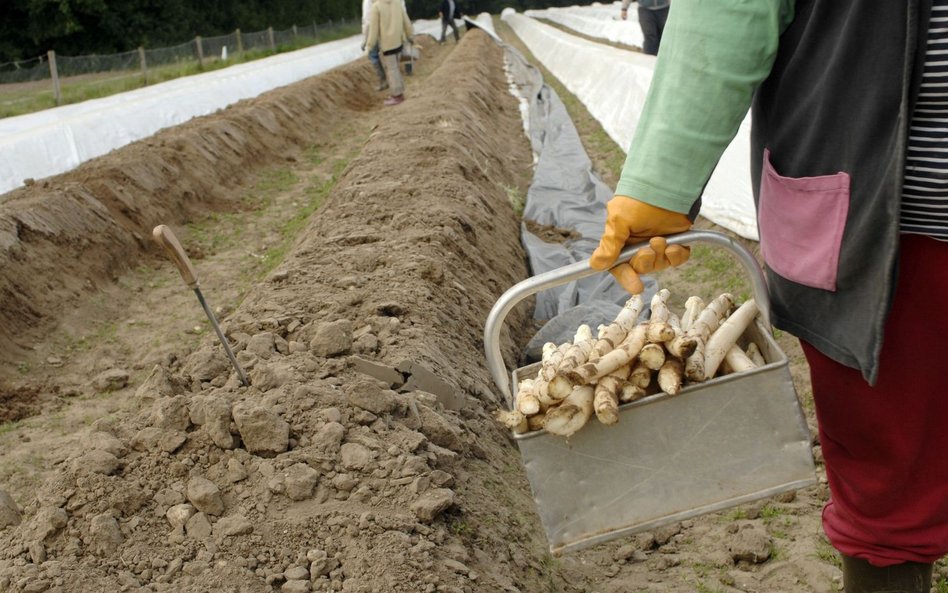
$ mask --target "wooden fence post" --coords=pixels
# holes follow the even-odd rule
[[[203,68],[204,64],[203,46],[201,36],[196,36],[195,43],[199,64],[200,67]]]
[[[276,47],[275,42],[273,30],[272,26],[267,28],[267,34],[268,32],[269,45],[271,50],[275,51]]]
[[[298,36],[298,32],[297,25],[293,24],[292,27],[292,31],[294,39]]]
[[[53,91],[55,103],[57,106],[61,104],[62,97],[61,96],[61,88],[60,83],[54,50],[49,50],[47,54],[51,78],[53,85]]]
[[[138,50],[143,79],[143,85],[146,86],[148,85],[147,67],[145,49],[141,46],[139,46]]]
[[[237,51],[239,54],[243,52],[243,44],[241,32],[239,28],[235,31],[237,47]]]

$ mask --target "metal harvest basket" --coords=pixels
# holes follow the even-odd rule
[[[650,529],[815,484],[816,480],[808,428],[793,386],[787,357],[772,338],[768,316],[769,304],[764,277],[752,253],[724,234],[706,231],[691,231],[668,237],[668,244],[707,243],[724,248],[736,256],[750,277],[761,314],[742,337],[757,342],[767,364],[753,370],[685,387],[676,397],[661,393],[621,406],[618,424],[607,426],[593,420],[568,439],[541,430],[515,435],[552,553],[558,555]],[[511,408],[519,380],[537,374],[539,363],[518,369],[509,376],[500,352],[500,335],[504,319],[518,302],[542,290],[598,273],[584,261],[529,278],[506,291],[492,308],[485,326],[485,348],[488,367]],[[628,261],[642,244],[625,249],[618,261]]]

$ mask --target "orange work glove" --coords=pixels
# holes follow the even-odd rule
[[[654,206],[627,196],[616,195],[607,204],[607,216],[604,232],[599,245],[589,260],[590,266],[597,270],[609,270],[624,289],[633,294],[640,293],[645,289],[639,275],[682,264],[690,257],[690,248],[678,245],[668,246],[663,236],[685,231],[691,228],[692,223],[686,215]],[[649,246],[639,250],[630,262],[611,268],[625,246],[639,243],[649,240]]]

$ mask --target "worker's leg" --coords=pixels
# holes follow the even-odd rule
[[[369,58],[372,63],[378,77],[379,81],[377,88],[377,90],[383,90],[388,88],[388,84],[384,67],[382,66],[378,47],[377,45],[369,51]]]
[[[931,589],[931,583],[933,568],[932,563],[923,563],[907,562],[884,567],[877,567],[862,559],[854,558],[843,555],[844,593],[929,593]]]
[[[398,61],[400,55],[397,53],[387,55],[383,54],[382,59],[388,79],[390,92],[392,97],[401,97],[404,92],[404,82],[400,70]]]
[[[653,11],[649,9],[638,6],[638,16],[641,29],[644,37],[643,46],[643,53],[650,55],[656,55],[658,50],[659,42],[659,34],[658,25]]]
[[[868,561],[872,566],[883,567],[909,562],[929,564],[948,552],[948,431],[944,426],[948,413],[948,397],[944,377],[948,323],[948,243],[908,234],[901,241],[898,288],[886,323],[877,384],[869,387],[859,371],[836,363],[804,342],[803,348],[809,362],[820,437],[831,495],[823,513],[823,526],[832,544],[844,555]]]
[[[655,24],[656,34],[656,42],[655,49],[656,55],[659,50],[663,33],[668,16],[669,11],[669,7],[664,8],[651,11],[653,20]]]

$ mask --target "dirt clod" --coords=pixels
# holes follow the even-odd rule
[[[265,456],[273,456],[286,451],[289,446],[289,424],[272,411],[251,402],[242,402],[233,407],[233,417],[243,442],[249,452]]]
[[[20,510],[10,495],[0,489],[0,528],[10,526],[18,525],[21,521],[21,514]]]

